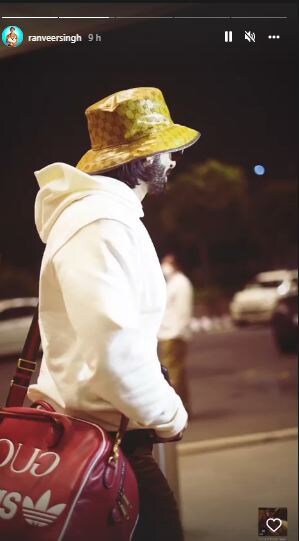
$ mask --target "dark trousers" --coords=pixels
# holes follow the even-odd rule
[[[127,433],[123,442],[122,447],[131,464],[136,476],[139,488],[140,506],[139,520],[133,536],[132,541],[183,541],[184,537],[176,501],[167,481],[152,455],[152,444],[147,436],[147,430],[135,430]]]

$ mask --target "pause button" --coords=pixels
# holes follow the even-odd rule
[[[232,42],[232,31],[225,31],[225,42]]]

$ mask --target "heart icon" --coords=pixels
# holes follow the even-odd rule
[[[282,524],[282,520],[278,518],[268,518],[266,522],[267,527],[274,533],[280,528]]]

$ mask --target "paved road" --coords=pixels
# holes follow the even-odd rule
[[[256,541],[263,539],[270,541],[270,537],[258,537],[258,507],[271,508],[286,507],[288,511],[288,541],[297,541],[298,498],[297,493],[297,456],[298,448],[296,440],[267,443],[241,448],[236,448],[196,455],[180,456],[179,463],[182,510],[182,517],[186,536],[184,541]],[[286,539],[281,536],[273,539]]]
[[[184,441],[203,440],[214,438],[266,431],[297,426],[297,354],[285,355],[278,352],[273,342],[270,329],[266,327],[248,327],[243,329],[235,329],[226,332],[202,333],[197,334],[190,347],[188,362],[188,370],[193,416],[189,429],[184,437]]]
[[[270,329],[266,327],[250,327],[248,328],[219,331],[208,333],[200,332],[194,335],[188,358],[188,370],[192,407],[194,416],[184,437],[185,442],[265,431],[296,426],[297,422],[297,355],[281,355],[276,349],[271,336]],[[9,383],[14,370],[14,360],[1,359],[0,364],[0,402],[3,403]]]
[[[184,437],[184,441],[201,440],[285,428],[297,425],[297,358],[295,354],[285,355],[278,352],[273,342],[270,329],[266,327],[248,327],[243,329],[235,329],[226,332],[205,334],[201,333],[197,334],[190,347],[188,362],[188,370],[193,416],[189,429]]]

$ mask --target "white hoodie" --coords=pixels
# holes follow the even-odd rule
[[[118,429],[121,411],[130,419],[129,428],[154,428],[161,437],[172,437],[183,429],[187,420],[187,414],[179,397],[163,378],[157,354],[157,337],[165,305],[165,282],[154,247],[147,232],[140,219],[143,215],[142,205],[133,190],[116,179],[100,176],[90,176],[67,164],[55,163],[35,173],[40,186],[35,205],[35,218],[38,231],[46,246],[41,267],[39,301],[39,320],[43,350],[43,358],[38,383],[29,387],[28,395],[31,400],[46,399],[58,410],[96,422],[108,430]]]

